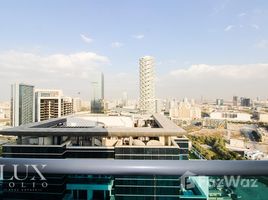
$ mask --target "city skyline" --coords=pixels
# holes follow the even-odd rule
[[[130,99],[137,99],[139,95],[139,84],[138,59],[143,56],[150,55],[155,57],[156,81],[156,98],[181,98],[186,97],[198,99],[202,96],[208,99],[214,99],[218,98],[231,99],[233,95],[254,98],[258,96],[262,99],[267,99],[268,95],[263,92],[263,86],[268,84],[268,60],[267,55],[268,43],[266,22],[268,17],[268,4],[261,1],[254,2],[248,1],[224,1],[180,2],[174,1],[164,4],[159,1],[134,1],[106,2],[104,7],[101,1],[93,1],[76,3],[59,1],[33,2],[28,6],[22,2],[9,1],[2,3],[0,10],[0,24],[2,28],[0,40],[0,88],[1,92],[0,101],[8,100],[10,96],[9,86],[15,82],[25,82],[40,88],[58,88],[64,90],[67,96],[76,96],[79,92],[82,99],[90,99],[90,92],[88,88],[92,74],[96,71],[102,71],[105,76],[106,99],[120,97],[123,92],[127,92]]]
[[[0,199],[125,200],[207,200],[222,199],[226,200],[245,199],[263,200],[268,198],[268,94],[266,90],[268,83],[268,0],[204,0],[200,1],[192,0],[78,0],[74,1],[58,0],[37,1],[33,0],[9,0],[0,2]]]

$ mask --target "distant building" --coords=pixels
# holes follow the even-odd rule
[[[258,150],[253,151],[251,150],[247,150],[249,151],[245,152],[244,157],[249,160],[261,160],[265,157],[264,153]]]
[[[37,122],[42,121],[53,118],[57,118],[61,116],[61,101],[63,94],[61,90],[42,89],[39,89],[35,90],[35,121]]]
[[[171,104],[170,100],[166,99],[165,101],[164,99],[163,105],[164,103],[163,107],[164,105],[164,112],[169,113],[171,106]]]
[[[224,104],[224,100],[222,99],[216,99],[216,105],[218,106],[222,106]]]
[[[247,113],[238,112],[228,111],[222,111],[224,112],[216,111],[218,112],[213,112],[210,114],[210,118],[213,119],[221,120],[234,121],[242,121],[244,122],[251,121],[251,115]]]
[[[0,105],[0,119],[10,119],[10,102],[1,102]]]
[[[0,108],[0,119],[5,119],[5,115],[3,110],[4,109]]]
[[[73,109],[72,98],[70,97],[63,97],[61,100],[61,116],[64,116],[69,115],[73,113]]]
[[[156,99],[155,102],[155,112],[157,113],[161,113],[164,108],[164,105],[162,100],[160,99]]]
[[[82,100],[81,99],[76,97],[77,98],[73,98],[72,101],[73,107],[73,111],[74,113],[79,112],[81,111],[82,107]]]
[[[155,81],[154,62],[154,58],[150,56],[147,56],[140,58],[139,62],[140,68],[139,72],[140,80],[140,99],[139,106],[142,113],[155,113]]]
[[[257,113],[257,118],[259,122],[261,122],[268,123],[268,113],[260,112]]]
[[[92,75],[91,86],[91,113],[103,113],[104,111],[104,77],[103,73],[95,73],[93,77]]]
[[[246,107],[250,107],[251,105],[251,99],[249,98],[241,97],[241,106]]]
[[[12,84],[11,87],[11,124],[13,127],[16,126],[23,125],[28,123],[32,123],[34,120],[34,86],[25,84]]]
[[[73,113],[73,105],[72,98],[70,97],[65,97],[63,96],[63,92],[61,90],[43,89],[39,89],[35,90],[35,121],[37,122],[59,117],[68,115],[72,113]]]
[[[233,96],[233,106],[238,106],[238,96]]]
[[[128,105],[128,97],[127,92],[123,92],[122,99],[122,105],[123,107]]]
[[[171,119],[187,120],[200,119],[201,117],[201,109],[197,106],[194,104],[193,106],[191,103],[190,104],[186,98],[178,104],[173,105],[170,110],[170,115]]]
[[[90,111],[91,107],[91,102],[89,101],[81,100],[81,111]]]

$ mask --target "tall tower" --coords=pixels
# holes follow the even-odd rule
[[[122,103],[123,106],[127,106],[128,102],[128,97],[127,92],[123,92]]]
[[[144,113],[151,113],[149,114],[155,113],[155,81],[154,62],[154,58],[150,56],[145,56],[141,58],[140,58],[139,62],[140,68],[140,74],[139,72],[140,80],[140,100],[139,104],[141,112]]]
[[[11,125],[14,126],[24,125],[25,124],[34,122],[34,86],[30,85],[22,84],[12,84],[11,87]]]
[[[91,85],[91,113],[103,113],[104,111],[104,77],[103,73],[99,72],[100,73],[96,73],[92,74]]]
[[[233,106],[238,106],[238,96],[233,96]]]

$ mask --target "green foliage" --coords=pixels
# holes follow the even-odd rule
[[[192,141],[193,146],[207,159],[210,160],[241,160],[242,158],[238,153],[231,151],[228,150],[225,146],[225,142],[223,138],[219,136],[191,136],[189,137]],[[212,149],[207,149],[203,148],[200,144],[206,144],[212,147]]]

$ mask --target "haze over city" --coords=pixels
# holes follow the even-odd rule
[[[56,0],[37,1],[33,0],[9,0],[0,2],[0,199],[7,200],[46,199],[79,200],[237,200],[267,200],[268,194],[268,27],[268,0],[262,0],[186,0]]]
[[[75,96],[80,92],[82,98],[89,99],[90,93],[89,88],[92,71],[102,71],[105,76],[105,98],[120,98],[125,90],[130,98],[138,98],[139,70],[138,60],[141,56],[150,55],[155,58],[156,82],[156,96],[160,98],[182,98],[186,96],[190,98],[222,98],[231,99],[232,95],[267,98],[263,91],[263,87],[268,84],[268,62],[267,58],[268,42],[268,28],[266,24],[268,16],[268,4],[264,1],[206,1],[169,1],[165,4],[160,1],[84,1],[76,2],[58,1],[32,2],[26,5],[24,1],[6,1],[1,3],[0,12],[0,89],[1,93],[0,100],[10,100],[10,84],[16,82],[25,82],[41,88],[49,88],[62,89],[66,95]]]

